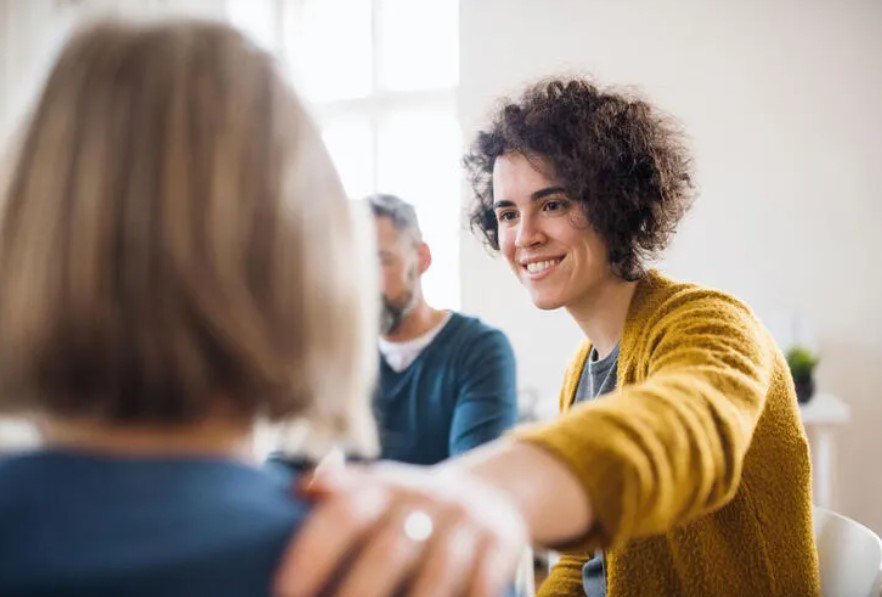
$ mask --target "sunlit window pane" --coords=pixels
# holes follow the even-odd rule
[[[371,4],[369,0],[305,0],[289,13],[287,58],[294,72],[296,81],[307,97],[314,102],[356,98],[370,95],[373,75],[371,19]]]
[[[425,292],[432,305],[456,309],[459,305],[459,248],[461,208],[460,132],[451,93],[459,83],[458,0],[286,0],[284,4],[283,43],[284,59],[291,70],[297,88],[317,111],[322,135],[350,198],[359,198],[374,192],[394,192],[416,205],[426,239],[433,250],[433,265],[423,279]],[[411,96],[405,92],[422,91]]]
[[[386,89],[402,91],[452,87],[457,86],[459,73],[458,34],[458,0],[380,0],[378,4],[379,10],[379,74],[381,86]]]
[[[322,137],[341,177],[346,193],[351,198],[361,198],[371,193],[374,186],[373,130],[367,117],[355,113],[322,120]]]
[[[384,115],[380,120],[378,132],[378,191],[395,193],[416,206],[425,238],[433,251],[433,265],[423,279],[426,296],[434,306],[457,309],[459,302],[458,264],[460,220],[460,135],[459,126],[451,107],[442,106],[437,108],[415,108],[398,110]]]

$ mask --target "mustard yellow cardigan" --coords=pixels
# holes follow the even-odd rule
[[[811,513],[811,473],[808,447],[787,365],[771,336],[744,304],[721,292],[675,282],[654,271],[638,283],[623,332],[618,365],[618,390],[601,399],[571,407],[582,368],[591,348],[587,342],[581,347],[566,374],[560,398],[563,414],[556,421],[516,430],[515,437],[539,444],[560,458],[581,479],[597,520],[590,533],[571,546],[540,589],[540,596],[583,596],[581,567],[597,548],[605,548],[608,597],[819,595],[820,589]]]

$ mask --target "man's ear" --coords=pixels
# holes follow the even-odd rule
[[[418,267],[418,271],[420,275],[424,274],[429,268],[432,262],[432,257],[430,249],[427,243],[423,242],[419,242],[417,245]]]

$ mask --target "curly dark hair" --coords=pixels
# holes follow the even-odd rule
[[[611,271],[625,280],[635,280],[645,275],[646,263],[664,249],[681,218],[693,201],[691,158],[676,124],[642,100],[620,92],[602,90],[583,78],[544,81],[530,86],[518,101],[505,100],[498,110],[490,128],[479,133],[464,161],[476,197],[469,215],[472,229],[481,233],[491,248],[499,250],[497,221],[493,207],[492,173],[496,158],[508,152],[521,152],[529,158],[538,157],[546,162],[571,199],[579,202],[591,225],[606,242]]]

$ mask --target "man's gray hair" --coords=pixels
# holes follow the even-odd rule
[[[365,201],[369,204],[374,217],[388,217],[397,231],[410,233],[416,242],[422,242],[422,235],[414,206],[397,196],[390,194],[375,194],[366,197]]]

